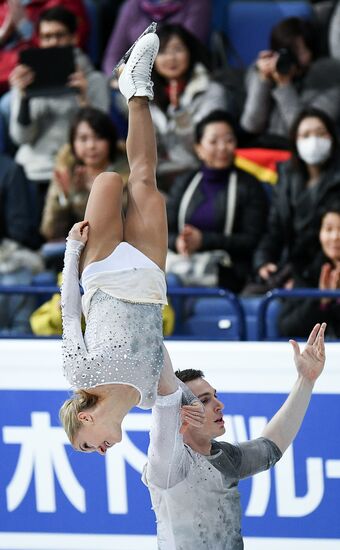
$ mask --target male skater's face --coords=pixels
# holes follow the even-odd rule
[[[224,404],[218,399],[216,391],[207,381],[202,378],[198,378],[186,383],[192,392],[198,397],[205,407],[205,421],[202,427],[198,429],[189,426],[188,430],[195,431],[199,430],[200,435],[205,435],[211,439],[223,435],[225,432],[223,413]]]

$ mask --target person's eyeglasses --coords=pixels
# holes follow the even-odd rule
[[[39,36],[40,40],[50,41],[54,39],[55,40],[60,40],[70,36],[70,33],[66,31],[58,31],[60,32],[48,33],[41,33]]]
[[[158,52],[158,56],[174,56],[186,54],[189,51],[184,47],[179,46],[175,48],[165,48],[161,50]]]

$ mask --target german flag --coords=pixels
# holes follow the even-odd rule
[[[261,181],[275,186],[278,178],[277,167],[277,163],[285,161],[291,157],[291,153],[289,151],[283,150],[259,148],[240,148],[236,150],[235,165],[241,169],[251,174]]]

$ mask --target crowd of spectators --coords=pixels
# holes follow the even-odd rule
[[[167,199],[169,227],[169,251],[167,268],[183,285],[220,286],[243,296],[261,295],[273,287],[306,287],[335,290],[340,288],[340,1],[311,3],[311,18],[288,17],[277,22],[271,30],[268,49],[253,52],[253,63],[241,69],[228,64],[216,66],[216,31],[212,23],[212,0],[67,0],[0,0],[0,285],[30,284],[39,272],[52,269],[58,277],[67,233],[74,222],[83,218],[86,203],[94,178],[102,171],[115,170],[128,179],[124,129],[126,106],[120,99],[112,70],[123,54],[152,21],[157,21],[160,47],[153,70],[154,96],[151,109],[158,145],[158,184]],[[336,299],[324,298],[317,300],[288,300],[282,305],[278,326],[283,336],[306,336],[315,321],[328,320],[333,337],[339,337],[340,303]],[[30,317],[37,304],[33,296],[0,295],[0,334],[31,332]],[[254,168],[254,163],[238,163],[246,147],[261,159],[260,151],[269,150],[273,160],[277,152],[285,151],[291,158],[274,166],[276,184]],[[99,59],[91,57],[90,41],[91,25],[97,25]],[[89,16],[89,5],[96,9],[96,23]]]

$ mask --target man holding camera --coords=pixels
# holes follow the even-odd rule
[[[48,184],[53,172],[55,157],[59,149],[67,140],[69,126],[73,116],[80,106],[90,105],[107,112],[109,108],[110,95],[106,76],[94,70],[88,58],[76,46],[76,40],[77,22],[74,14],[61,6],[57,6],[43,12],[40,17],[38,25],[39,48],[45,49],[52,48],[73,47],[75,71],[68,76],[63,93],[53,94],[37,89],[33,98],[29,93],[30,87],[38,77],[31,67],[21,63],[17,65],[10,75],[10,83],[12,88],[10,122],[10,135],[12,139],[19,147],[16,157],[16,161],[23,166],[27,176],[35,185],[37,191],[38,217],[40,217]]]
[[[318,44],[312,24],[308,21],[295,17],[291,17],[280,22],[271,31],[271,50],[260,52],[255,65],[250,68],[246,78],[247,97],[241,119],[241,125],[246,132],[253,135],[264,134],[283,137],[285,142],[293,121],[302,108],[309,106],[316,107],[326,112],[333,120],[338,121],[340,113],[340,88],[338,84],[340,77],[340,62],[327,58],[317,59],[316,45]]]
[[[35,23],[40,16],[41,12],[60,4],[60,0],[0,0],[0,93],[2,94],[8,90],[8,85],[9,75],[17,63],[18,59],[18,55],[21,50],[35,43],[36,39],[35,32]],[[85,46],[89,29],[89,25],[86,8],[83,4],[82,0],[63,0],[64,7],[70,10],[76,15],[78,23],[77,34],[79,43],[81,47]]]

